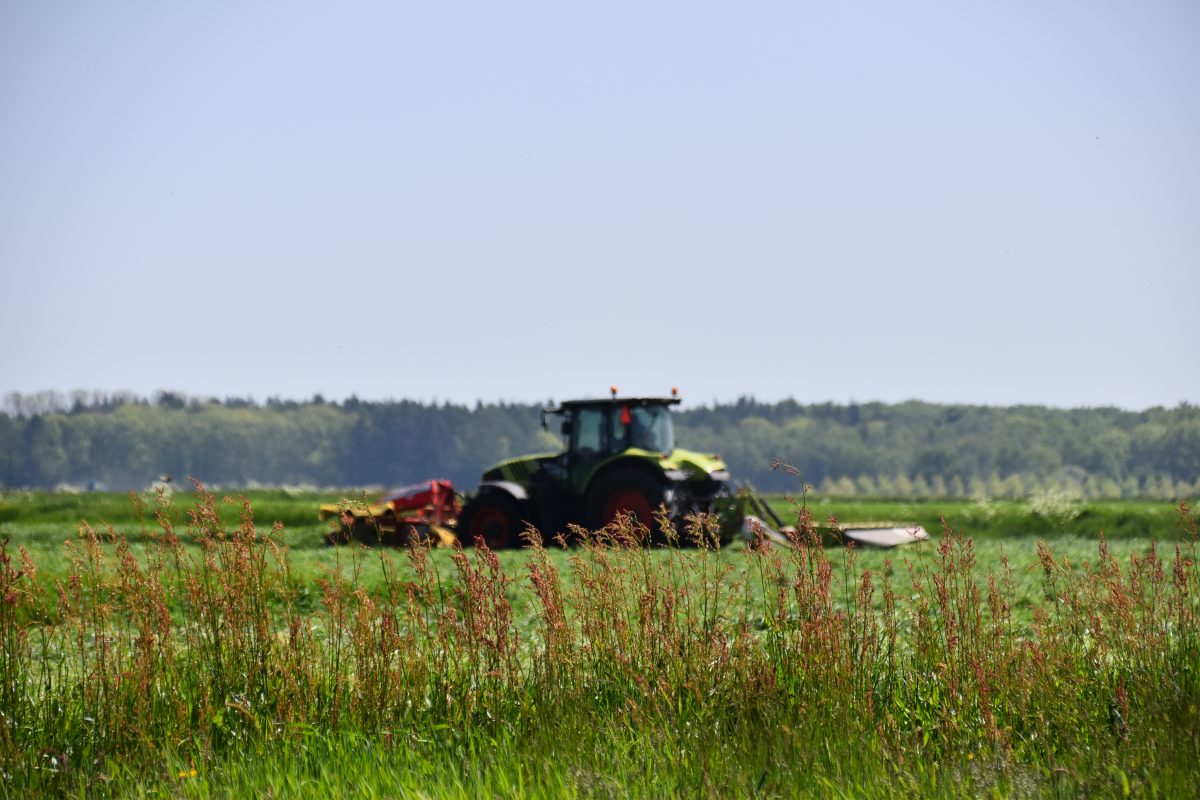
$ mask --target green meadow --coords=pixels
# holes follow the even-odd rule
[[[344,793],[382,797],[926,797],[1195,796],[1200,788],[1200,597],[1195,520],[1186,505],[1136,501],[833,501],[772,499],[811,543],[831,517],[843,522],[886,520],[922,523],[932,536],[923,544],[887,551],[822,546],[713,548],[705,520],[677,532],[680,546],[649,546],[645,529],[628,520],[563,547],[534,537],[522,551],[330,548],[314,509],[337,496],[260,490],[243,496],[10,493],[0,494],[0,538],[6,539],[1,567],[0,792],[3,796],[320,797]]]

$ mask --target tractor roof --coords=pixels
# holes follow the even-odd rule
[[[611,398],[581,399],[577,400],[563,401],[556,407],[546,409],[546,413],[562,413],[566,411],[589,407],[638,406],[667,406],[678,405],[682,400],[678,397],[613,397]]]

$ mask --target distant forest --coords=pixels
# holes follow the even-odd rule
[[[559,436],[540,427],[539,406],[520,404],[428,404],[410,401],[326,401],[318,396],[306,401],[192,398],[164,391],[149,399],[126,394],[79,393],[66,397],[53,393],[7,396],[0,411],[0,488],[143,488],[163,473],[225,488],[264,486],[349,487],[394,486],[434,477],[446,477],[471,490],[485,467],[505,458],[560,449]],[[771,467],[779,459],[789,462],[816,491],[833,495],[1018,497],[1062,491],[1079,496],[1185,498],[1200,493],[1200,408],[1190,405],[1133,412],[1113,408],[1057,409],[1035,406],[1001,407],[932,404],[921,402],[805,405],[791,401],[765,404],[746,397],[734,403],[681,411],[675,416],[678,446],[724,455],[737,479],[748,480],[764,491],[800,493],[799,478]]]

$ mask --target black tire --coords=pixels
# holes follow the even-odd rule
[[[598,530],[614,520],[618,511],[626,511],[634,514],[639,522],[654,532],[657,527],[654,516],[667,497],[665,482],[642,471],[622,469],[603,476],[591,487],[585,500],[585,518],[590,529]]]
[[[459,540],[465,546],[474,546],[476,539],[482,539],[490,549],[496,550],[518,546],[523,526],[519,504],[511,497],[498,491],[483,492],[467,502],[459,516],[456,529]]]
[[[376,546],[379,542],[379,533],[377,524],[374,518],[369,516],[363,517],[356,517],[352,529],[354,539],[361,544],[369,546]]]
[[[719,546],[723,547],[728,545],[740,535],[744,515],[734,511],[738,506],[736,499],[738,491],[731,481],[723,481],[718,489],[714,494],[708,512],[715,515],[720,519],[725,519],[727,523],[720,528]]]
[[[395,512],[389,508],[379,517],[375,521],[375,526],[377,535],[381,544],[385,545],[394,546],[404,543],[399,534],[399,527]]]
[[[339,546],[349,544],[353,538],[352,530],[345,525],[339,522],[338,527],[329,531],[326,535],[324,539],[326,546]]]
[[[432,545],[428,524],[420,523],[414,524],[406,525],[403,537],[399,538],[399,541],[406,545],[414,547],[426,547]]]

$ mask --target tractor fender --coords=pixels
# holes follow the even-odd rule
[[[489,494],[499,494],[507,498],[516,504],[518,514],[522,523],[532,525],[536,528],[541,525],[541,516],[527,489],[516,482],[497,480],[482,480],[475,495],[475,500]],[[512,546],[516,546],[515,539]]]
[[[601,480],[606,476],[617,471],[636,471],[644,474],[656,481],[669,485],[673,482],[673,477],[669,471],[665,471],[643,458],[631,457],[619,457],[600,465],[588,478],[584,491],[584,496]]]
[[[507,494],[517,501],[523,503],[529,499],[529,495],[525,488],[515,482],[507,481],[482,481],[477,492],[481,493],[487,491],[498,491]]]

